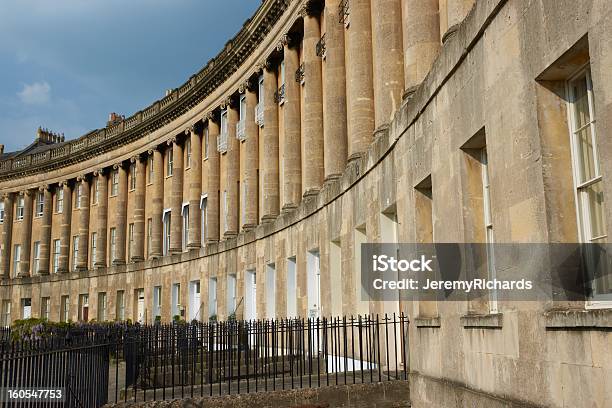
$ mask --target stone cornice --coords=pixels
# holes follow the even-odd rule
[[[202,101],[236,72],[265,38],[293,0],[265,0],[251,19],[246,22],[240,32],[232,39],[227,42],[223,50],[185,83],[165,97],[117,124],[105,128],[92,131],[81,137],[45,151],[21,156],[0,161],[0,181],[15,179],[40,173],[82,162],[113,150],[145,136],[169,123],[187,112]]]

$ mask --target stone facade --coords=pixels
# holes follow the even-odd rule
[[[598,200],[612,195],[612,73],[612,4],[605,0],[387,0],[309,1],[267,0],[215,60],[178,89],[132,117],[68,143],[54,136],[49,148],[2,155],[0,186],[4,208],[0,294],[2,318],[15,320],[27,313],[56,320],[100,319],[169,320],[176,314],[188,318],[251,318],[405,312],[411,317],[409,338],[411,406],[505,406],[602,407],[612,404],[612,347],[610,303],[594,301],[537,303],[523,302],[368,302],[359,295],[360,242],[484,242],[493,230],[496,242],[577,242],[586,240],[574,177],[577,162],[571,147],[572,114],[571,87],[576,78],[586,78],[600,171],[591,182],[599,187]],[[602,207],[598,238],[606,241],[612,222],[609,206]],[[490,188],[485,198],[482,177],[485,164]],[[312,293],[310,275],[319,280],[317,296]]]

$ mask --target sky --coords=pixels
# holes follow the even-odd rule
[[[74,139],[93,129],[104,127],[111,111],[128,117],[164,96],[165,90],[179,87],[223,48],[261,4],[260,0],[0,0],[0,143],[5,145],[5,152],[23,149],[33,141],[39,126]]]

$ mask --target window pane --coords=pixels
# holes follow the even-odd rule
[[[587,81],[586,74],[572,82],[572,90],[574,101],[574,118],[576,129],[582,127],[590,122],[589,106],[588,101]]]
[[[594,154],[591,131],[591,126],[587,126],[575,134],[577,153],[579,177],[579,183],[583,183],[596,177],[597,173],[595,167],[595,161]]]
[[[590,236],[584,238],[588,240],[592,240],[592,238],[600,237],[606,234],[604,211],[603,183],[600,181],[581,190],[585,196],[589,219],[584,222],[588,222],[590,227]]]

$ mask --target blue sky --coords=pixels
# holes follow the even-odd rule
[[[67,139],[74,139],[92,129],[103,127],[110,111],[128,116],[162,97],[165,90],[179,86],[221,50],[227,41],[236,34],[261,3],[259,0],[0,0],[0,143],[5,144],[5,151],[19,150],[33,142],[38,125],[65,134]]]

